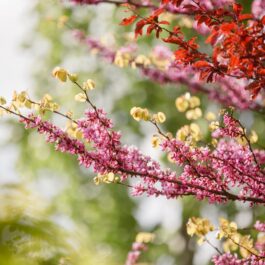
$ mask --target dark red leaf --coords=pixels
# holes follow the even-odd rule
[[[242,11],[243,9],[242,5],[238,4],[239,3],[234,3],[233,5],[233,9],[236,15],[239,16],[239,15]]]
[[[160,8],[156,9],[155,11],[153,11],[152,15],[153,17],[157,17],[163,13],[165,11],[164,8]]]
[[[253,18],[253,15],[251,14],[243,14],[239,15],[239,21],[241,21],[251,19]]]
[[[206,61],[198,61],[194,63],[193,66],[197,68],[211,67],[210,66],[210,64]]]
[[[159,24],[169,25],[170,23],[168,21],[162,20],[164,21],[160,21]]]
[[[132,15],[131,17],[125,18],[124,18],[120,24],[121,25],[126,26],[131,24],[136,20],[138,16],[136,15]]]

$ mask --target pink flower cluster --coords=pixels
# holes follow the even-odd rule
[[[239,122],[237,120],[226,113],[225,113],[223,117],[223,121],[224,125],[222,128],[219,128],[212,133],[212,136],[215,137],[223,137],[228,136],[234,138],[232,137],[236,137],[243,136],[243,130],[240,126]]]
[[[191,0],[184,0],[181,4],[180,6],[177,6],[172,3],[167,4],[165,7],[167,11],[176,14],[193,14],[195,9],[187,7],[185,9],[184,6],[186,6],[190,5],[194,6],[194,2]],[[207,10],[211,10],[221,8],[226,5],[230,5],[236,1],[233,0],[200,0],[200,6]]]
[[[212,260],[215,265],[265,265],[264,260],[260,259],[256,256],[253,255],[248,258],[242,259],[238,259],[237,255],[236,254],[234,255],[230,253],[226,253],[222,255],[218,255],[214,256]]]
[[[147,245],[143,243],[140,243],[134,242],[132,246],[132,250],[129,252],[126,260],[125,265],[136,265],[137,261],[139,260],[140,256],[143,251],[147,251]]]
[[[254,0],[252,4],[252,14],[257,18],[262,18],[265,14],[265,1],[263,0]]]
[[[85,144],[80,141],[70,138],[64,131],[47,121],[43,121],[38,117],[31,116],[20,121],[26,124],[26,128],[36,128],[40,134],[45,134],[47,141],[55,144],[58,151],[65,152],[77,155],[80,163],[86,167],[93,167],[95,172],[102,174],[112,172],[121,176],[122,181],[132,177],[139,177],[139,184],[132,187],[134,195],[140,195],[145,192],[147,195],[164,196],[171,198],[192,195],[201,200],[206,198],[212,203],[216,202],[223,203],[230,200],[248,201],[252,203],[265,203],[265,190],[264,171],[257,163],[258,161],[249,147],[239,145],[235,140],[220,140],[218,145],[213,151],[208,147],[196,147],[192,148],[183,142],[174,139],[165,139],[161,145],[162,149],[170,154],[172,160],[179,166],[183,167],[183,172],[178,176],[172,171],[168,169],[163,170],[159,164],[148,156],[142,154],[137,148],[125,146],[121,144],[120,139],[121,135],[113,129],[112,123],[107,117],[103,110],[97,108],[86,111],[84,118],[77,121],[79,129],[82,131],[84,138],[90,145],[89,151],[86,149]],[[234,127],[234,121],[226,117],[226,126]]]
[[[256,220],[255,226],[254,224],[255,229],[261,232],[265,232],[265,222],[257,221]]]

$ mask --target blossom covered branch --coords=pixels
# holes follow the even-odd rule
[[[69,73],[63,69],[57,68],[54,73],[56,77],[65,82],[68,78],[83,91],[76,96],[76,100],[83,102],[87,101],[92,109],[85,111],[85,117],[72,122],[68,130],[71,135],[49,122],[34,114],[27,117],[22,116],[21,122],[25,124],[27,128],[36,128],[40,134],[46,135],[46,140],[55,144],[58,151],[71,153],[77,155],[79,163],[88,168],[93,166],[94,172],[103,175],[111,172],[119,176],[122,182],[133,177],[138,177],[139,183],[133,186],[133,194],[138,195],[145,193],[149,195],[162,196],[169,198],[176,198],[180,196],[192,195],[201,200],[206,198],[211,202],[225,203],[230,200],[247,201],[253,203],[265,204],[264,179],[265,173],[261,165],[264,161],[265,154],[261,151],[254,150],[248,145],[242,145],[237,142],[236,138],[248,139],[240,123],[226,112],[223,116],[223,127],[217,127],[213,132],[213,138],[217,141],[215,149],[208,146],[197,146],[196,142],[201,140],[199,129],[193,124],[189,125],[190,131],[182,128],[178,131],[176,137],[168,136],[171,134],[164,134],[159,128],[158,124],[165,121],[165,115],[160,112],[156,114],[150,115],[148,109],[134,108],[131,113],[136,120],[143,120],[152,122],[158,130],[158,140],[163,151],[169,154],[170,160],[184,170],[179,176],[174,171],[167,169],[163,170],[160,164],[143,154],[136,148],[123,145],[120,140],[121,134],[115,131],[111,120],[106,117],[106,113],[92,104],[86,91],[96,87],[90,79],[81,86],[76,80],[76,76]],[[68,117],[58,111],[58,104],[54,103],[51,98],[46,95],[39,104],[29,99],[26,93],[22,92],[14,97],[12,104],[6,107],[3,98],[1,108],[8,112],[12,111],[18,114],[18,107],[24,107],[33,108],[37,104],[40,115],[49,110],[61,114],[61,116]],[[78,137],[80,139],[74,139],[70,136]]]

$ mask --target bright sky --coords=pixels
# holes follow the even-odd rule
[[[9,98],[11,96],[14,89],[21,90],[27,88],[29,85],[30,69],[30,54],[24,51],[20,46],[26,35],[30,30],[31,19],[28,15],[29,9],[32,4],[33,0],[0,0],[0,30],[1,34],[0,49],[0,94]]]
[[[0,95],[10,99],[13,89],[22,90],[30,86],[30,63],[31,59],[30,54],[25,52],[20,46],[25,36],[30,30],[31,19],[28,15],[29,9],[32,4],[33,0],[0,0],[0,31],[1,35],[0,48]],[[7,140],[10,135],[8,126],[0,120],[0,169],[0,183],[7,182],[18,179],[14,167],[17,154],[15,146],[8,144]]]

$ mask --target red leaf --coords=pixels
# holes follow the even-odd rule
[[[234,23],[223,23],[220,28],[222,32],[229,33],[234,29],[236,28],[236,24]]]
[[[192,11],[199,9],[195,6],[191,4],[186,4],[188,5],[184,5],[183,8],[188,9]]]
[[[198,61],[194,63],[193,66],[197,68],[211,67],[210,66],[210,64],[206,61]]]
[[[164,8],[159,8],[155,10],[152,14],[153,17],[157,17],[165,11]]]
[[[156,25],[154,24],[152,24],[148,26],[147,31],[147,35],[150,35],[152,31],[156,28]]]
[[[242,11],[243,9],[242,5],[235,3],[233,5],[233,9],[236,15],[239,16],[239,15]]]
[[[121,25],[126,26],[131,24],[135,21],[138,16],[136,15],[132,15],[131,17],[125,18],[124,18],[120,24]]]
[[[238,56],[234,55],[232,55],[230,61],[230,67],[234,68],[234,67],[238,66],[240,62],[240,58]]]
[[[239,21],[241,21],[251,19],[253,18],[253,15],[251,14],[243,14],[239,15]]]
[[[197,23],[199,25],[207,21],[208,21],[208,17],[203,15],[199,15],[201,16],[198,16]]]
[[[215,45],[218,39],[219,35],[219,33],[217,32],[212,32],[212,34],[206,39],[205,43],[210,43],[213,47]]]
[[[259,70],[258,73],[260,75],[261,75],[265,76],[265,68],[263,68]]]
[[[255,81],[251,83],[244,89],[249,90],[250,90],[252,99],[255,99],[262,88],[262,82],[260,81]],[[265,85],[264,83],[263,86]]]
[[[138,35],[142,35],[143,27],[147,24],[149,23],[145,20],[143,19],[141,20],[136,23],[135,34],[135,38],[139,37],[138,36]]]
[[[170,23],[168,21],[162,20],[164,21],[160,21],[159,24],[169,25]]]

